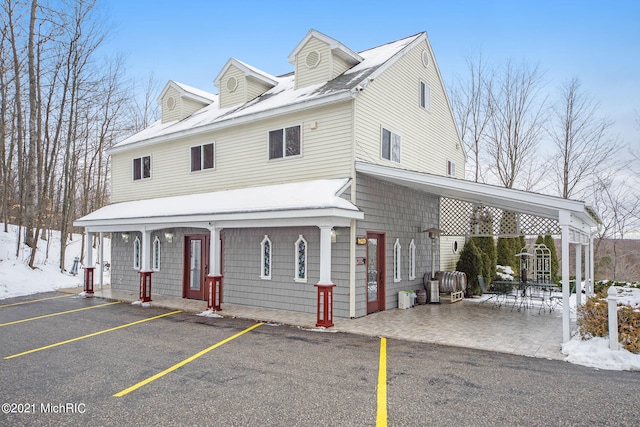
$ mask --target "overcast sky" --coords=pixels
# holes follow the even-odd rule
[[[161,87],[170,79],[214,93],[219,92],[212,82],[229,58],[234,57],[275,76],[294,70],[287,57],[309,30],[313,28],[335,39],[357,52],[424,31],[428,33],[441,72],[447,86],[466,72],[465,57],[480,50],[489,65],[502,66],[508,59],[538,64],[545,73],[546,89],[553,97],[561,83],[575,76],[581,79],[585,91],[601,103],[601,113],[616,122],[614,132],[627,142],[640,149],[640,129],[634,118],[634,110],[640,112],[640,0],[580,1],[547,0],[445,1],[439,0],[397,1],[301,0],[296,1],[262,0],[258,1],[180,0],[103,0],[107,21],[114,29],[102,52],[124,54],[129,74],[143,80],[153,73]]]

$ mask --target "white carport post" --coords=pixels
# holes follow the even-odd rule
[[[559,224],[561,228],[561,258],[562,284],[563,306],[563,343],[569,342],[570,338],[570,299],[569,268],[569,235],[570,213],[566,211],[559,211]]]
[[[588,244],[588,253],[586,257],[588,264],[584,270],[588,272],[589,282],[589,286],[588,295],[590,296],[594,295],[595,291],[594,268],[594,256],[593,239],[590,235],[588,238],[589,243]]]

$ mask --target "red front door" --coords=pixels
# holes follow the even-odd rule
[[[183,297],[193,299],[206,300],[205,283],[205,278],[209,271],[209,236],[205,234],[199,235],[185,235],[184,259]]]
[[[386,273],[385,264],[385,234],[377,232],[367,232],[367,255],[366,259],[367,269],[367,313],[382,311],[385,309],[385,277]]]

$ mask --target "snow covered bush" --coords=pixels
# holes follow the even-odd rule
[[[636,354],[640,354],[640,307],[637,302],[640,298],[640,290],[637,289],[637,283],[630,286],[625,286],[629,291],[627,296],[618,301],[618,331],[620,343],[628,351]],[[607,293],[608,289],[614,282],[610,282],[608,286],[602,286],[598,293],[592,297],[587,299],[586,303],[578,308],[578,318],[577,322],[579,329],[580,335],[584,340],[596,337],[604,337],[608,336],[608,310]]]

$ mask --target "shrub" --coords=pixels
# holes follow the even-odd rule
[[[482,255],[478,248],[474,244],[473,239],[469,239],[465,244],[460,254],[460,257],[456,265],[456,270],[464,272],[467,277],[467,283],[466,296],[479,295],[481,291],[477,276],[483,274],[484,266]]]
[[[608,336],[608,311],[607,292],[609,287],[613,282],[605,282],[604,286],[599,281],[601,289],[597,294],[587,300],[585,304],[578,309],[579,316],[577,322],[580,334],[583,339],[588,339],[592,337],[604,337]],[[632,307],[618,304],[618,329],[619,339],[623,347],[627,350],[636,354],[640,353],[640,312]]]

